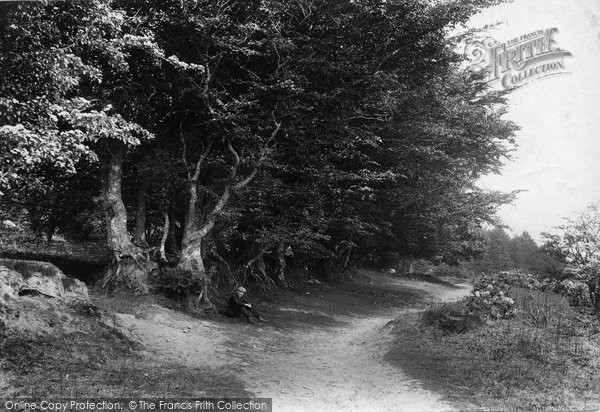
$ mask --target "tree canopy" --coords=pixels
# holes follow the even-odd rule
[[[514,124],[503,119],[506,94],[488,89],[484,74],[463,70],[464,58],[450,32],[491,1],[361,0],[268,1],[83,0],[76,2],[25,3],[8,6],[0,32],[0,148],[0,191],[5,200],[23,204],[36,227],[49,235],[81,236],[84,227],[95,228],[99,209],[104,212],[106,240],[118,261],[150,248],[161,249],[163,259],[178,259],[180,268],[203,279],[204,288],[222,278],[241,283],[251,277],[266,287],[277,281],[285,283],[289,270],[312,270],[336,274],[360,262],[405,256],[441,259],[451,263],[471,255],[481,241],[481,224],[495,222],[494,211],[512,195],[485,191],[474,184],[481,175],[498,172],[513,146]],[[76,199],[80,225],[64,218],[66,199]]]

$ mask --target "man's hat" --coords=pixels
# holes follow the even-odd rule
[[[246,289],[245,288],[240,286],[240,287],[237,288],[237,291],[242,293],[246,293]]]

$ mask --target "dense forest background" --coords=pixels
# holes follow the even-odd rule
[[[482,190],[474,184],[482,175],[498,172],[513,148],[516,125],[502,118],[506,108],[506,93],[489,89],[484,72],[467,71],[460,45],[478,35],[462,26],[481,8],[497,2],[480,0],[456,1],[396,0],[194,1],[85,0],[70,2],[3,2],[0,8],[0,194],[2,219],[51,239],[58,238],[73,242],[103,242],[112,258],[103,284],[125,281],[141,293],[148,290],[148,274],[157,272],[199,295],[201,303],[209,305],[211,287],[252,281],[264,289],[286,285],[290,274],[316,273],[330,278],[361,264],[398,265],[418,259],[454,264],[484,252],[488,235],[482,227],[498,224],[494,211],[515,195]],[[530,247],[529,237],[522,235],[523,248]]]

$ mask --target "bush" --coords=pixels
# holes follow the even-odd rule
[[[568,298],[571,306],[585,310],[593,306],[592,297],[589,286],[586,282],[589,277],[585,269],[579,270],[574,270],[564,273],[562,278],[551,278],[528,273],[524,273],[516,271],[500,272],[498,275],[498,282],[517,287],[549,293],[556,293],[564,296]],[[564,278],[565,274],[568,278]]]
[[[507,292],[509,285],[487,280],[477,285],[473,295],[461,302],[437,306],[422,313],[420,322],[452,333],[440,333],[433,328],[415,327],[411,314],[395,321],[394,332],[396,338],[387,357],[418,379],[445,390],[448,397],[461,400],[460,410],[598,410],[600,387],[600,324],[595,318],[579,314],[569,307],[569,302],[565,296],[517,287],[510,288],[510,295],[514,300],[514,313],[510,319],[488,320],[479,328],[466,322],[484,311],[474,311],[473,302],[493,301]]]
[[[589,286],[587,284],[577,280],[570,280],[566,279],[559,283],[555,288],[555,292],[565,296],[569,298],[570,304],[575,307],[591,307],[592,305],[590,294]]]
[[[157,287],[165,292],[182,296],[186,296],[199,295],[202,291],[203,285],[200,277],[189,271],[183,270],[177,267],[172,268],[168,267],[161,267],[161,274],[157,281]]]
[[[474,329],[483,324],[482,319],[469,311],[464,301],[444,304],[424,311],[421,318],[422,323],[426,325],[435,327],[448,333],[457,334],[461,334]]]
[[[474,287],[471,295],[467,300],[467,306],[469,313],[474,313],[483,318],[488,319],[508,319],[514,317],[514,300],[508,296],[511,287],[505,283],[491,279],[487,277],[482,277],[478,283]]]
[[[532,290],[536,290],[548,292],[552,292],[556,287],[557,283],[556,279],[541,276],[529,273],[525,273],[517,271],[509,271],[505,272],[500,272],[498,276],[498,281],[510,285]]]
[[[458,302],[444,304],[424,311],[421,319],[423,324],[435,327],[446,332],[458,334],[472,330],[483,324],[485,320],[510,319],[515,315],[515,301],[507,295],[511,287],[507,284],[484,277],[473,287],[472,295]]]

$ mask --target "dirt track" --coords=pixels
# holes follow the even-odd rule
[[[191,367],[233,371],[244,382],[246,390],[256,396],[273,398],[273,410],[278,411],[416,411],[452,410],[451,406],[443,402],[438,394],[422,389],[420,383],[409,379],[400,369],[382,361],[391,337],[385,325],[404,311],[416,310],[412,306],[363,314],[333,315],[305,308],[279,306],[271,309],[290,318],[313,315],[322,320],[318,324],[292,328],[282,328],[272,324],[260,325],[248,325],[238,322],[218,322],[202,321],[155,305],[142,318],[131,315],[119,315],[123,328],[142,342],[155,362],[175,363]],[[374,279],[383,289],[419,293],[426,299],[452,299],[468,293],[468,289],[451,289],[418,281],[402,281],[382,276]],[[212,396],[199,388],[197,396]]]

